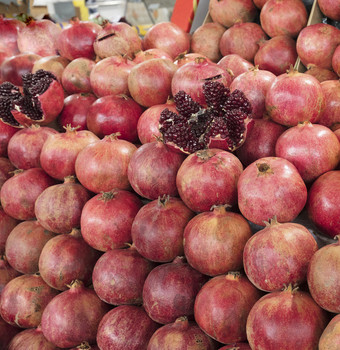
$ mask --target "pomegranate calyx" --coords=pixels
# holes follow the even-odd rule
[[[116,196],[118,192],[113,190],[112,191],[106,192],[101,192],[101,196],[98,197],[98,200],[103,200],[101,201],[107,202],[111,200]]]
[[[119,132],[115,132],[117,133],[113,133],[109,135],[106,135],[104,138],[104,140],[110,141],[114,141],[118,139],[119,136],[121,136],[121,133]]]
[[[87,342],[82,342],[79,346],[75,347],[78,349],[85,350],[90,350],[91,348],[90,344]]]
[[[228,204],[223,204],[225,205],[213,205],[210,209],[210,211],[215,211],[213,212],[224,214],[228,209],[232,208],[232,206]]]
[[[84,288],[84,285],[82,281],[77,279],[75,280],[73,280],[69,285],[65,285],[70,289],[68,290],[75,290],[80,288]]]
[[[82,126],[78,125],[76,127],[72,127],[72,125],[70,124],[68,124],[65,126],[62,127],[64,128],[66,132],[70,133],[71,132],[76,133],[76,131]]]
[[[73,237],[77,237],[76,238],[83,236],[81,234],[81,230],[78,228],[73,228],[69,235]]]
[[[237,279],[241,277],[241,273],[238,271],[230,271],[225,275],[226,279]]]
[[[277,221],[277,217],[275,214],[275,216],[267,221],[264,221],[265,227],[270,227],[275,225],[279,225],[281,224]]]
[[[269,164],[265,163],[256,163],[257,169],[258,167],[258,172],[257,176],[262,176],[268,174],[274,174],[274,173]]]
[[[67,175],[64,179],[64,183],[75,183],[76,181],[76,177],[73,175],[69,175],[68,177]]]
[[[163,196],[159,196],[158,199],[158,205],[164,207],[166,206],[170,199],[170,197],[171,196],[167,195],[164,194]]]
[[[296,284],[292,285],[290,282],[289,285],[284,285],[283,289],[282,290],[282,291],[289,292],[292,294],[294,294],[299,290],[299,286]]]
[[[182,317],[178,317],[175,321],[174,324],[177,329],[180,329],[184,331],[188,329],[189,327],[189,322],[187,317],[185,316],[180,316]]]
[[[188,261],[186,261],[186,257],[184,256],[176,256],[172,262],[174,264],[184,264]]]

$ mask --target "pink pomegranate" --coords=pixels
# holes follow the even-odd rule
[[[340,343],[339,325],[340,323],[340,316],[339,314],[334,316],[328,324],[321,335],[319,342],[319,350],[335,350],[339,347]]]
[[[8,52],[9,56],[18,54],[19,50],[17,44],[18,31],[26,25],[22,22],[14,18],[7,18],[3,15],[1,15],[0,20],[0,51]]]
[[[226,30],[222,36],[219,43],[219,48],[223,57],[230,54],[237,54],[249,62],[253,62],[255,55],[259,49],[259,42],[268,38],[267,36],[259,24],[251,22],[241,23],[238,22]]]
[[[10,233],[15,227],[15,226],[20,222],[9,215],[5,213],[2,207],[0,207],[0,255],[3,255],[5,252],[5,246],[8,236]]]
[[[317,350],[319,339],[328,321],[326,313],[319,307],[308,293],[294,289],[290,286],[282,291],[273,292],[265,295],[256,302],[249,314],[246,327],[247,331],[247,336],[250,347],[255,350],[260,349],[272,350],[297,348],[303,350]]]
[[[318,80],[312,76],[291,69],[289,72],[279,75],[275,80],[267,93],[265,101],[266,111],[272,120],[280,124],[288,126],[294,126],[301,122],[310,121],[312,124],[318,122],[325,106],[325,98],[324,93]]]
[[[53,55],[51,56],[42,57],[36,61],[35,62],[32,68],[32,73],[36,73],[39,69],[44,69],[42,70],[48,71],[54,74],[59,82],[61,82],[62,71],[63,72],[65,68],[70,62],[67,58],[57,55]]]
[[[89,245],[95,249],[104,252],[113,249],[126,247],[126,243],[131,243],[131,229],[133,221],[142,204],[140,200],[135,194],[128,191],[115,189],[108,192],[103,192],[91,198],[85,205],[82,211],[81,220],[82,235],[84,239]]]
[[[213,0],[209,2],[209,13],[213,21],[218,23],[222,25],[227,28],[238,22],[253,22],[257,14],[257,10],[252,0]]]
[[[209,212],[201,213],[192,218],[186,226],[184,232],[183,242],[184,246],[184,253],[189,264],[194,268],[202,273],[210,276],[214,276],[227,273],[229,271],[237,271],[243,268],[243,250],[247,240],[251,237],[252,233],[251,229],[247,221],[239,214],[227,211],[225,206],[216,206]]]
[[[169,54],[173,59],[182,53],[190,51],[190,34],[187,33],[181,28],[176,24],[171,22],[161,22],[153,25],[146,33],[143,38],[143,49],[145,50],[153,48],[157,48],[162,50]]]
[[[247,277],[237,272],[230,272],[227,274],[214,277],[207,282],[201,289],[197,295],[194,307],[194,313],[195,319],[200,328],[207,334],[214,339],[224,344],[242,341],[246,341],[246,323],[247,317],[254,304],[261,296],[260,291],[251,284]]]
[[[134,56],[133,62],[136,64],[143,62],[146,60],[154,58],[160,58],[172,60],[174,59],[167,53],[161,49],[153,48],[145,50],[141,50],[135,53],[135,58]]]
[[[248,166],[242,173],[237,184],[238,192],[238,205],[241,212],[245,218],[258,225],[265,226],[264,222],[277,215],[278,222],[282,223],[291,221],[295,219],[305,206],[307,199],[307,189],[303,180],[294,165],[287,160],[279,157],[267,157],[259,159]]]
[[[221,68],[231,71],[233,79],[239,75],[243,73],[248,71],[250,68],[254,67],[254,65],[237,54],[230,54],[221,58],[217,63]]]
[[[196,53],[192,52],[188,53],[185,52],[180,54],[175,58],[174,62],[177,66],[178,68],[190,62],[192,62],[198,59],[206,59],[208,62],[213,63],[208,57],[200,53]]]
[[[4,120],[0,114],[0,156],[3,157],[7,157],[8,153],[7,154],[7,149],[9,141],[14,134],[18,131],[20,130],[20,128],[14,127],[2,121]],[[0,100],[0,105],[1,103],[1,98]],[[13,116],[12,119],[14,120]]]
[[[7,180],[14,175],[14,170],[15,172],[16,168],[8,158],[4,157],[0,157],[0,190],[5,181]]]
[[[327,17],[335,21],[340,21],[340,10],[338,6],[336,6],[337,3],[331,0],[318,0],[318,4],[322,13]]]
[[[327,69],[315,66],[314,64],[309,64],[307,67],[307,71],[304,73],[314,76],[321,84],[321,82],[329,80],[337,80],[340,78],[339,77],[334,71]]]
[[[340,128],[340,118],[339,114],[340,108],[340,80],[328,80],[330,81],[325,81],[321,83],[321,87],[325,97],[325,107],[323,111],[320,116],[319,123],[328,127],[334,130]]]
[[[333,56],[332,57],[332,67],[335,73],[339,76],[340,76],[340,45],[338,45],[334,52]]]
[[[1,292],[8,282],[22,274],[16,270],[9,264],[5,255],[1,255],[0,258],[0,298],[1,296]],[[0,316],[0,340],[4,340],[1,337],[1,328],[3,319]]]

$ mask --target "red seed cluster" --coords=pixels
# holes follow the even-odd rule
[[[17,99],[20,98],[21,94],[18,87],[17,87],[11,83],[7,82],[5,82],[0,85],[0,120],[7,124],[11,125],[12,126],[17,127],[20,125],[14,118],[11,112],[13,105],[12,101]]]

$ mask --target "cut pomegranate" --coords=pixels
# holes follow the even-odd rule
[[[226,150],[233,151],[242,145],[245,139],[247,130],[250,125],[252,108],[250,103],[241,90],[234,90],[231,94],[229,89],[219,82],[211,80],[207,80],[203,86],[203,93],[208,106],[203,106],[193,100],[190,95],[181,90],[175,94],[174,100],[178,114],[175,113],[166,108],[161,112],[160,121],[160,129],[165,143],[179,149],[185,153],[193,153],[199,150],[209,148],[218,148]]]
[[[12,101],[21,97],[21,94],[18,87],[9,82],[5,82],[0,85],[0,120],[4,123],[11,126],[16,127],[21,127],[21,126],[14,118],[11,112],[12,106]]]

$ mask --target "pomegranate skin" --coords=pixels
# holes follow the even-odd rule
[[[1,36],[0,43],[0,51],[8,52],[8,56],[15,55],[19,53],[17,42],[18,32],[20,28],[26,25],[22,22],[13,18],[7,18],[3,15],[1,15],[0,20],[0,32]]]
[[[0,207],[0,255],[4,254],[6,241],[10,233],[19,222],[19,221],[15,219],[9,215],[5,213],[2,207]]]
[[[311,258],[308,268],[307,279],[309,290],[313,298],[319,306],[328,311],[334,313],[340,313],[340,297],[338,292],[340,287],[339,270],[340,272],[340,249],[339,240],[337,242],[323,246]]]
[[[15,327],[11,325],[6,322],[0,317],[0,350],[10,350],[9,345],[11,341],[15,336],[17,334],[22,331],[22,329]]]
[[[0,309],[1,317],[9,324],[23,328],[31,328],[36,327],[40,324],[42,315],[45,308],[53,298],[57,295],[57,291],[48,286],[39,275],[36,274],[32,275],[24,275],[16,277],[6,284],[1,294],[1,305]]]
[[[328,69],[318,67],[312,64],[310,64],[309,66],[308,64],[307,71],[304,73],[314,76],[321,84],[323,81],[332,80],[338,80],[339,76],[333,71]]]
[[[218,206],[213,208],[210,212],[201,213],[192,218],[186,226],[184,232],[184,253],[189,264],[198,271],[209,276],[214,276],[227,273],[229,271],[237,271],[242,269],[243,265],[243,250],[247,240],[251,237],[252,233],[251,229],[247,221],[239,214],[226,211],[225,206]]]
[[[14,134],[20,130],[20,128],[13,127],[9,125],[4,123],[0,120],[0,156],[3,157],[7,157],[8,153],[7,150],[9,141]],[[1,76],[1,71],[0,74]]]
[[[5,255],[1,255],[0,258],[0,296],[3,289],[9,281],[10,281],[22,274],[10,266]],[[2,319],[0,316],[0,341],[2,340],[1,335],[1,323]]]
[[[44,69],[42,70],[48,71],[54,74],[59,82],[61,82],[61,79],[62,73],[64,69],[70,62],[67,58],[57,55],[53,55],[51,56],[42,57],[36,61],[35,62],[32,68],[32,73],[36,73],[39,69]]]
[[[266,157],[259,159],[248,166],[241,175],[238,182],[238,205],[241,212],[245,218],[258,225],[265,226],[264,222],[277,215],[277,220],[282,223],[292,221],[295,219],[305,206],[307,199],[307,189],[303,180],[294,165],[282,158],[276,157]]]
[[[319,307],[308,293],[300,291],[292,290],[291,286],[283,291],[273,292],[265,295],[255,303],[248,316],[246,328],[249,345],[254,350],[266,349],[267,350],[275,350],[279,349],[286,350],[293,348],[303,350],[317,350],[320,336],[327,324],[327,314]]]
[[[13,164],[8,158],[4,157],[0,157],[0,189],[5,182],[14,175],[14,170],[15,172],[16,168]]]
[[[208,150],[199,151],[188,156],[183,162],[177,173],[176,182],[180,197],[183,201],[192,211],[197,212],[209,211],[213,205],[223,205],[227,204],[231,206],[235,205],[237,201],[237,183],[243,170],[243,166],[236,156],[229,152],[217,149],[210,149]]]
[[[325,81],[321,83],[321,87],[325,96],[325,107],[321,115],[318,123],[326,126],[334,130],[340,128],[340,80],[328,80],[330,81]]]
[[[319,350],[336,350],[339,348],[340,344],[340,334],[339,330],[340,320],[340,316],[339,314],[335,316],[334,316],[328,324],[326,328],[324,330],[320,338],[319,343]]]
[[[155,264],[144,258],[138,253],[134,246],[127,249],[115,249],[108,251],[100,257],[94,267],[92,276],[94,289],[99,298],[107,303],[114,305],[130,304],[139,305],[143,303],[142,296],[143,286],[147,276],[155,266]]]
[[[249,281],[246,276],[233,272],[224,275],[220,275],[212,278],[204,285],[197,295],[194,308],[195,312],[195,319],[200,328],[207,334],[214,339],[224,344],[242,341],[246,341],[246,322],[248,314],[255,303],[262,295]]]
[[[332,67],[334,72],[339,76],[340,76],[340,45],[338,45],[334,52],[333,56],[332,57]]]
[[[217,63],[218,65],[224,69],[231,71],[232,79],[254,67],[254,65],[237,54],[230,54],[221,58]]]
[[[154,332],[159,328],[159,325],[150,318],[142,307],[131,305],[121,305],[108,312],[102,319],[99,325],[97,335],[97,343],[100,349],[112,350],[121,349],[137,350],[146,349],[149,341]]]
[[[338,194],[340,183],[340,170],[333,170],[322,175],[317,179],[314,182],[309,190],[307,206],[308,215],[311,221],[320,229],[323,234],[332,238],[339,234],[340,230],[340,223],[338,219],[340,204],[340,198]]]
[[[160,49],[155,48],[151,48],[153,49],[141,50],[135,53],[135,58],[134,56],[133,62],[137,64],[149,59],[156,58],[161,58],[166,59],[173,60],[171,56],[164,51]]]
[[[170,262],[178,256],[183,255],[183,233],[185,227],[194,214],[180,199],[163,195],[165,196],[159,198],[144,205],[137,214],[132,224],[131,233],[133,244],[139,253],[144,257],[149,260],[157,262]]]

